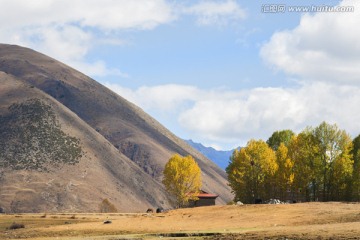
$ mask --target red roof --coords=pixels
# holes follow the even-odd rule
[[[200,190],[200,193],[196,196],[199,198],[216,198],[219,196],[217,195],[208,193],[202,190]]]

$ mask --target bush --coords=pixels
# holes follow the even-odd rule
[[[156,211],[156,213],[160,213],[164,212],[164,209],[160,207],[161,208],[157,208]]]
[[[234,205],[237,204],[233,201],[230,201],[226,204],[229,205]]]
[[[8,228],[11,230],[23,228],[25,228],[25,225],[23,224],[17,223],[16,222],[12,223],[12,225]]]
[[[99,211],[102,213],[113,213],[118,212],[117,208],[107,199],[105,199],[100,203],[99,207]]]

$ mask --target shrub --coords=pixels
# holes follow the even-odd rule
[[[23,228],[25,228],[25,225],[20,223],[13,222],[11,226],[8,228],[11,230]]]
[[[118,212],[117,208],[107,199],[105,199],[100,203],[99,207],[99,211],[102,213],[111,213]]]
[[[226,204],[229,205],[234,205],[237,204],[233,201],[230,201]]]

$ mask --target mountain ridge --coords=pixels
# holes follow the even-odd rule
[[[235,149],[229,150],[217,150],[211,147],[207,147],[200,143],[194,142],[193,140],[189,139],[190,140],[185,140],[188,144],[196,149],[201,153],[205,155],[207,158],[211,160],[220,167],[220,168],[225,170],[229,163],[230,159],[231,156]],[[238,149],[241,147],[237,148]]]

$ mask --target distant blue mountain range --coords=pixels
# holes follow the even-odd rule
[[[209,159],[211,160],[221,168],[225,170],[225,169],[228,165],[232,154],[235,149],[230,150],[226,151],[219,151],[211,147],[207,147],[203,145],[200,143],[193,142],[192,140],[185,140],[188,144],[200,152],[204,155]]]

